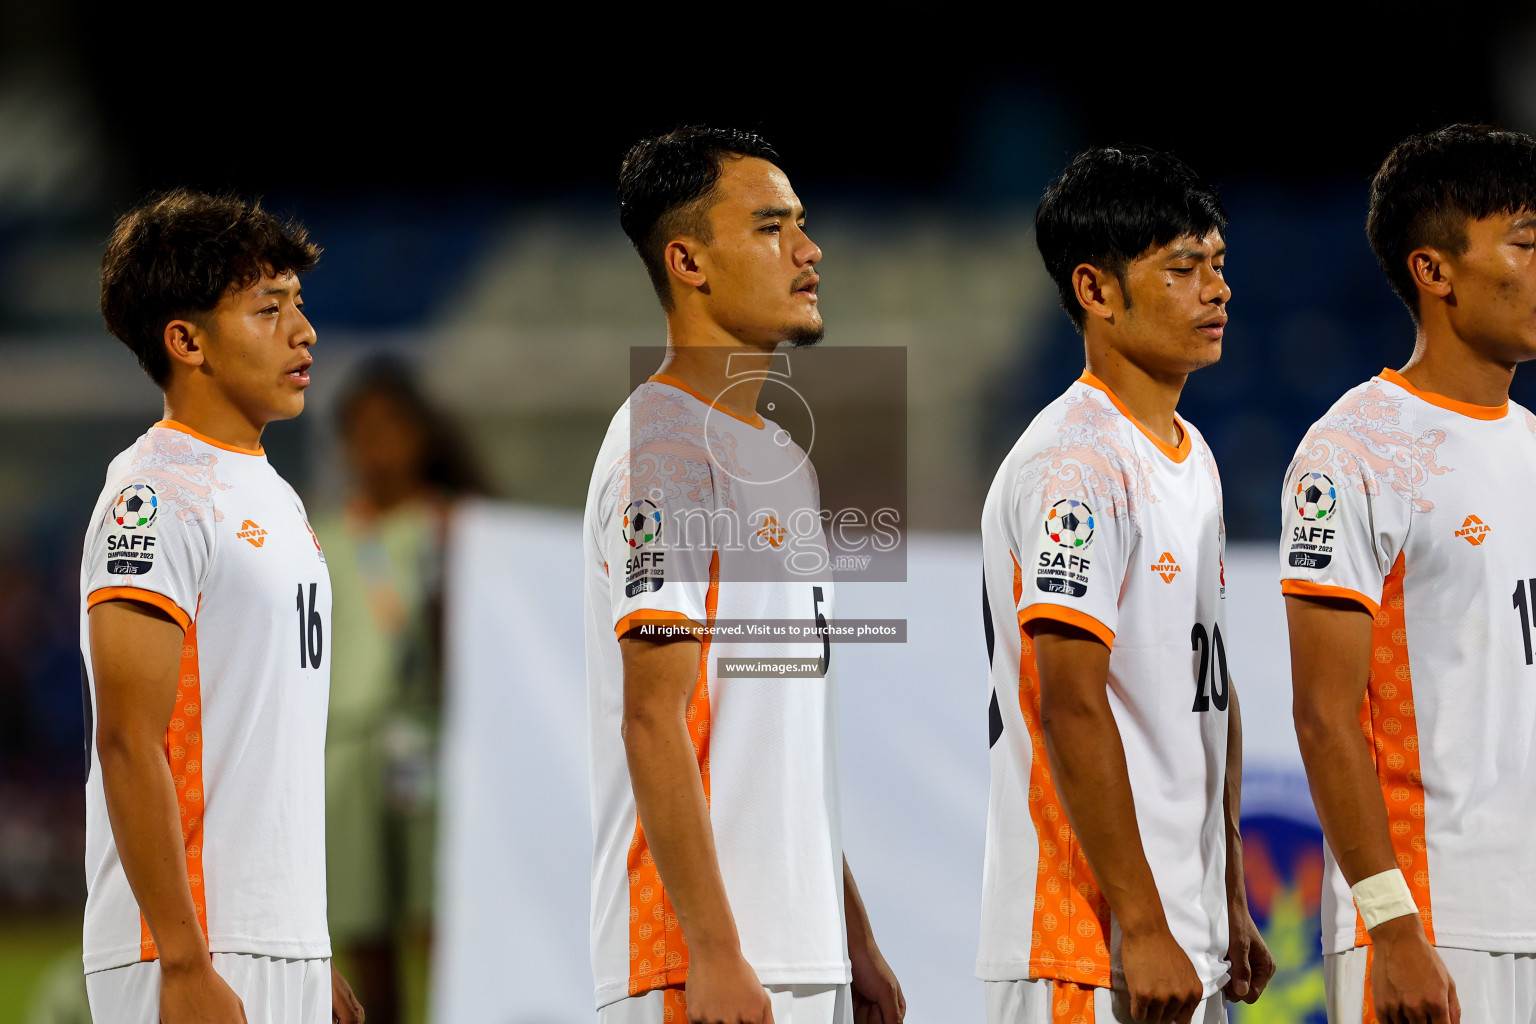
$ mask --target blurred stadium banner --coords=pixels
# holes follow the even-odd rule
[[[449,709],[443,741],[443,812],[431,1019],[556,1024],[594,1019],[588,951],[590,828],[588,793],[580,515],[477,502],[458,513],[451,538],[448,620]],[[844,644],[834,651],[841,695],[845,846],[884,951],[903,982],[914,1024],[983,1019],[983,986],[973,976],[987,792],[987,675],[980,617],[979,543],[971,537],[917,534],[910,539],[907,584],[839,584],[838,617],[907,618],[907,644]],[[1244,831],[1250,901],[1280,968],[1263,1001],[1234,1009],[1239,1024],[1324,1020],[1318,919],[1322,868],[1321,839],[1291,729],[1287,645],[1273,548],[1233,545],[1226,557],[1233,676],[1242,698],[1246,750]]]

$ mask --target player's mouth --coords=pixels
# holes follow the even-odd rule
[[[306,386],[311,382],[308,370],[313,361],[312,357],[306,357],[295,367],[286,372],[286,377],[302,386]]]
[[[791,291],[797,295],[805,298],[812,302],[818,302],[817,290],[819,286],[819,275],[811,273],[796,281]]]
[[[1223,336],[1228,317],[1224,315],[1220,315],[1197,325],[1196,330],[1213,340],[1221,340]]]

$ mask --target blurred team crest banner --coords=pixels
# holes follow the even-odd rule
[[[1256,1005],[1232,1004],[1230,1016],[1234,1024],[1326,1024],[1325,998],[1320,938],[1320,914],[1323,879],[1323,838],[1313,807],[1304,774],[1298,772],[1245,772],[1242,826],[1245,874],[1251,912],[1276,963],[1276,973]]]
[[[721,406],[731,404],[735,389],[758,388],[756,408],[775,447],[788,456],[783,467],[795,477],[807,475],[819,490],[819,509],[787,507],[724,531],[738,536],[722,541],[721,530],[695,532],[699,546],[710,549],[739,541],[745,548],[756,542],[802,549],[790,559],[732,559],[735,573],[751,572],[754,565],[849,582],[904,582],[907,578],[907,355],[905,347],[783,348],[769,360],[738,350],[717,349],[727,383],[719,395],[694,395],[713,405],[705,424],[705,437],[696,439],[708,451],[715,488],[722,494],[731,490],[726,478],[740,477],[747,490],[780,487],[785,494],[804,494],[793,480],[762,479],[764,473],[733,461],[741,427]],[[662,346],[631,348],[631,388],[637,388],[656,374],[668,351]],[[654,411],[631,408],[631,428],[636,441],[656,432]],[[691,534],[678,523],[666,541],[673,550]],[[707,573],[708,557],[692,562]]]

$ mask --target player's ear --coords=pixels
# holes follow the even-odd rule
[[[201,330],[192,321],[179,319],[170,321],[164,329],[163,341],[168,355],[172,362],[194,367],[200,366],[204,363],[205,355]]]
[[[1410,271],[1419,289],[1439,299],[1444,299],[1450,296],[1453,291],[1451,269],[1443,251],[1431,246],[1421,246],[1408,254],[1408,263]]]
[[[678,282],[680,286],[690,289],[698,289],[707,286],[707,277],[703,264],[703,246],[695,240],[686,237],[675,239],[668,243],[664,251],[664,260],[670,277]]]
[[[1072,279],[1073,289],[1078,301],[1089,315],[1109,321],[1123,305],[1119,281],[1115,275],[1084,262],[1074,269]]]

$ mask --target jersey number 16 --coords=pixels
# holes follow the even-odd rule
[[[299,583],[297,595],[297,607],[299,619],[299,651],[301,668],[320,668],[323,654],[323,620],[316,607],[317,591],[317,583],[310,583],[308,589],[308,606],[306,614],[304,584]]]

